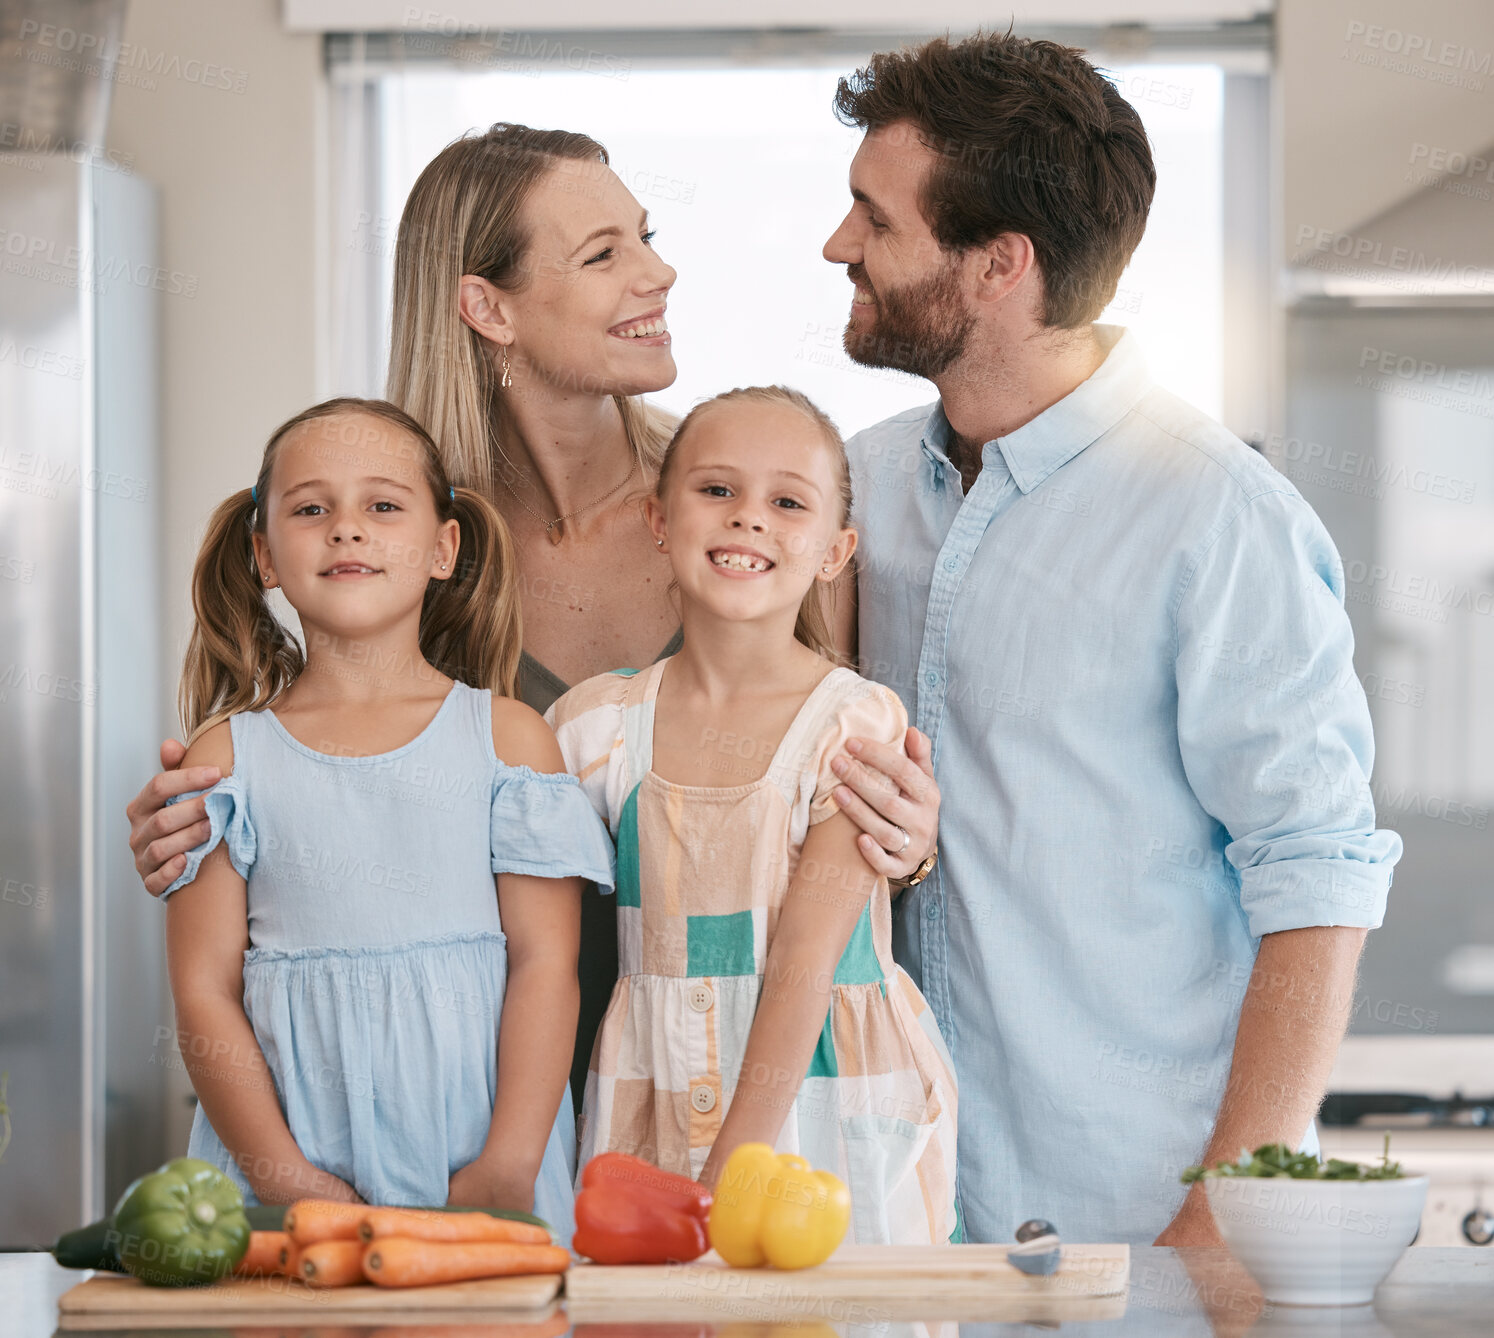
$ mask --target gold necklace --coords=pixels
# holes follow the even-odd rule
[[[564,536],[558,528],[563,522],[604,501],[622,488],[631,478],[636,470],[637,460],[635,456],[625,477],[616,485],[605,493],[571,512],[548,521],[530,506],[505,478],[510,492],[526,511],[544,526],[546,535],[552,545],[558,545]]]

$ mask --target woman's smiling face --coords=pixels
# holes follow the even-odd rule
[[[641,394],[667,388],[677,377],[665,315],[667,297],[677,273],[654,252],[647,214],[607,164],[585,160],[561,160],[537,182],[524,205],[530,243],[522,266],[526,282],[515,292],[494,291],[513,338],[509,351],[515,390],[547,386],[553,394]]]

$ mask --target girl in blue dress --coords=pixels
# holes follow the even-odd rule
[[[225,778],[205,794],[211,832],[169,890],[166,939],[181,1053],[200,1100],[188,1151],[223,1167],[254,1202],[316,1196],[394,1205],[476,1205],[537,1211],[569,1242],[576,1142],[568,1081],[578,1005],[577,957],[582,879],[613,886],[613,845],[540,715],[511,696],[520,652],[519,606],[510,543],[501,517],[477,492],[450,488],[431,438],[403,412],[385,402],[342,399],[316,406],[285,423],[269,440],[255,486],[226,500],[212,516],[192,580],[195,621],[178,698],[190,745],[185,765],[220,766]],[[268,606],[267,590],[279,588],[299,616],[305,653]]]

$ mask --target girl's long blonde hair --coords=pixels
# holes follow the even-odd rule
[[[799,390],[778,385],[737,387],[696,404],[679,423],[666,445],[655,492],[662,502],[679,445],[701,416],[720,406],[743,402],[783,406],[801,413],[820,434],[834,458],[839,506],[836,529],[847,526],[853,503],[850,469],[843,439],[832,419]],[[854,668],[835,648],[829,614],[833,610],[834,590],[824,582],[815,580],[801,602],[794,631],[795,639],[834,663]]]
[[[487,498],[466,487],[451,488],[439,451],[428,433],[408,413],[385,401],[341,397],[313,406],[283,423],[269,438],[254,489],[242,489],[220,505],[211,518],[194,570],[191,589],[195,620],[179,686],[178,707],[189,744],[202,731],[234,713],[266,709],[280,697],[305,667],[304,651],[270,609],[250,536],[266,533],[264,507],[277,450],[288,435],[303,424],[340,415],[375,416],[410,436],[417,443],[440,522],[456,518],[461,532],[455,572],[449,580],[430,580],[425,591],[419,630],[420,651],[436,670],[480,689],[515,695],[522,636],[514,551],[506,524]]]
[[[450,143],[421,173],[409,196],[399,225],[395,261],[391,347],[386,397],[425,425],[449,474],[458,485],[491,491],[500,475],[500,461],[506,463],[498,408],[501,391],[488,342],[459,318],[460,276],[472,273],[511,293],[520,291],[528,284],[530,241],[523,207],[536,184],[562,160],[609,163],[606,148],[585,134],[501,122]],[[627,437],[645,479],[656,474],[674,419],[637,398],[613,394]]]

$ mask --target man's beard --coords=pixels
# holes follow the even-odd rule
[[[848,265],[848,275],[858,286],[873,292],[876,301],[870,326],[861,330],[848,323],[843,336],[843,349],[853,361],[872,367],[887,367],[933,380],[964,354],[975,321],[961,306],[958,267],[951,262],[927,278],[899,289],[872,290],[861,265]]]

